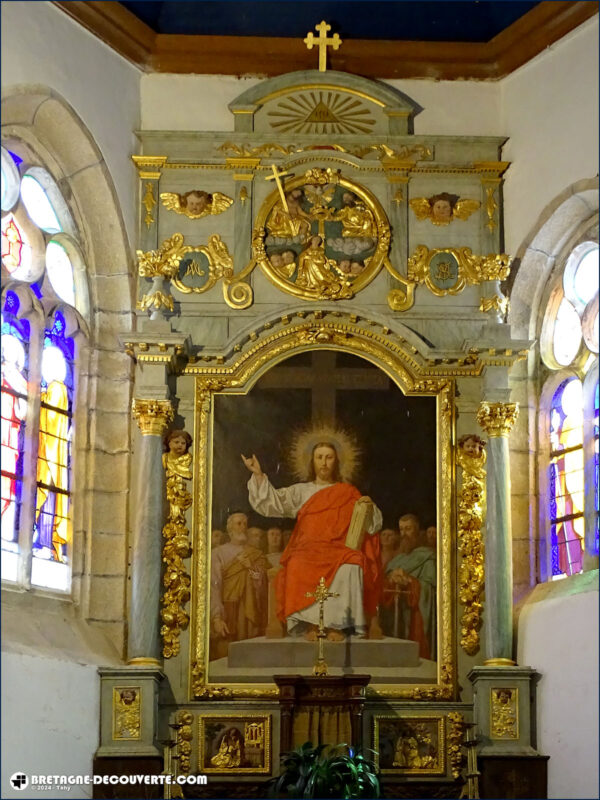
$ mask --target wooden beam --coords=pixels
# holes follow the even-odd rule
[[[155,45],[156,34],[151,28],[141,21],[118,2],[111,0],[52,0],[55,5],[122,56],[143,70],[148,70],[151,55]]]
[[[521,66],[587,20],[598,13],[599,0],[564,1],[545,0],[487,43],[433,42],[346,39],[341,49],[329,54],[329,68],[375,78],[412,78],[498,80]],[[316,53],[307,50],[301,38],[156,34],[116,1],[92,0],[88,2],[54,0],[56,5],[122,55],[144,70],[167,73],[198,74],[256,75],[270,77],[297,70],[317,69]]]

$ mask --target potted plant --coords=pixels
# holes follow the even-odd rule
[[[313,746],[311,742],[307,742],[294,750],[281,755],[282,773],[270,782],[269,797],[282,798],[380,798],[380,781],[374,762],[348,745],[342,744],[334,746],[324,745]]]

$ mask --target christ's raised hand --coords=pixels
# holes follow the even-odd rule
[[[247,458],[241,453],[241,457],[246,467],[254,474],[258,477],[261,477],[263,474],[259,461],[254,453],[253,455]]]

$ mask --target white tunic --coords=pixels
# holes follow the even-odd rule
[[[367,622],[364,611],[363,598],[363,573],[360,565],[342,564],[336,573],[328,590],[339,595],[328,599],[324,607],[324,623],[326,628],[343,629],[353,628],[358,636],[366,633]],[[299,483],[278,489],[273,487],[265,474],[260,482],[253,473],[248,483],[249,502],[253,509],[263,516],[281,518],[295,518],[301,507],[315,494],[322,489],[327,488],[332,485],[313,482]],[[298,611],[288,617],[287,624],[288,632],[302,634],[307,624],[318,625],[319,619],[319,604],[315,603],[307,608]],[[371,524],[367,530],[370,535],[382,529],[382,517],[380,510],[374,504]]]

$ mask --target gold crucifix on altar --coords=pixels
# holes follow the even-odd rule
[[[329,591],[328,587],[326,586],[324,577],[322,576],[314,592],[306,592],[306,598],[313,597],[319,604],[319,622],[317,635],[318,643],[318,653],[317,660],[313,669],[313,675],[320,677],[327,676],[327,665],[324,658],[324,652],[323,643],[326,636],[324,622],[324,605],[327,600],[332,597],[339,597],[339,593]]]
[[[316,44],[319,49],[319,71],[326,71],[327,67],[327,47],[330,46],[336,51],[342,43],[342,41],[336,32],[332,37],[327,37],[327,32],[331,30],[331,26],[323,20],[314,27],[319,32],[319,36],[315,37],[313,33],[309,32],[304,40],[304,42],[309,50]]]
[[[272,166],[273,175],[265,177],[265,180],[275,180],[282,202],[283,207],[287,213],[289,213],[289,209],[287,201],[282,183],[280,179],[283,177],[292,177],[294,174],[283,171],[279,173],[274,163]]]

